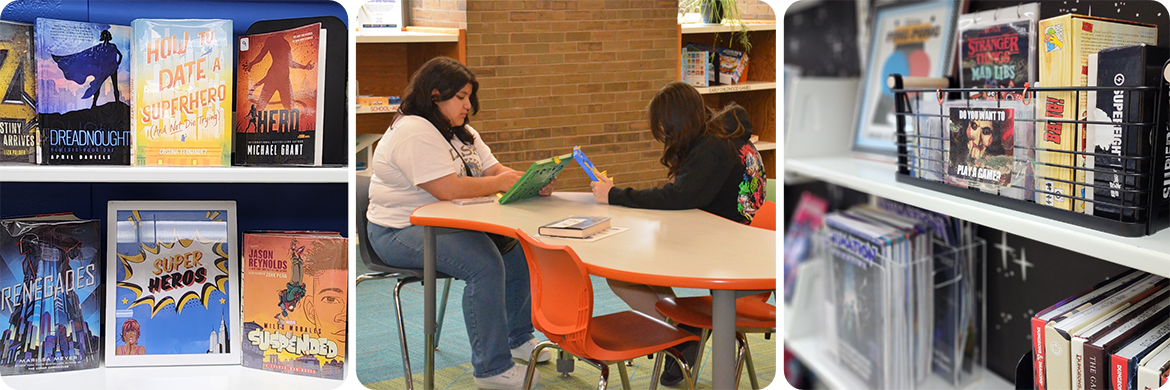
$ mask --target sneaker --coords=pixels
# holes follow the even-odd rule
[[[513,358],[528,362],[532,352],[539,343],[536,339],[531,339],[520,346],[511,349],[511,354]],[[537,357],[537,363],[541,363],[549,361],[552,359],[552,354],[550,348],[544,348]]]
[[[526,373],[528,366],[521,364],[514,364],[514,366],[505,372],[490,377],[482,378],[474,377],[474,382],[477,388],[486,390],[491,389],[522,389]],[[534,371],[532,382],[534,388],[539,381],[539,371]]]

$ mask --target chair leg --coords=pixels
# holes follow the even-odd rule
[[[676,362],[679,366],[689,389],[694,390],[696,385],[696,381],[695,377],[691,375],[691,368],[685,362],[680,352],[673,348],[669,348],[659,353],[665,352],[669,354]],[[655,384],[659,381],[659,377],[656,375],[651,378],[652,381],[652,390],[657,386],[653,386]],[[660,357],[660,361],[665,358]]]
[[[548,347],[560,349],[561,348],[554,343],[549,341],[539,342],[534,349],[530,357],[529,362],[535,362],[537,357],[542,350]],[[522,389],[527,390],[531,389],[531,382],[536,369],[536,364],[528,364],[525,378]],[[560,353],[565,353],[562,349]]]
[[[437,314],[437,318],[436,329],[434,337],[435,343],[435,350],[437,351],[439,347],[439,343],[444,321],[446,309],[450,290],[453,279],[446,279],[444,282],[445,285]]]
[[[584,358],[582,357],[582,361],[589,363],[596,367],[600,370],[600,379],[598,385],[598,390],[606,390],[608,383],[609,369],[607,364],[603,362],[597,360]]]
[[[569,378],[571,373],[575,370],[575,365],[573,356],[561,350],[558,354],[556,366],[557,373],[560,373],[561,378]]]
[[[736,339],[738,346],[737,351],[735,377],[735,388],[739,389],[740,380],[746,354],[746,349],[747,341],[741,332],[736,332]],[[759,389],[753,388],[753,390],[757,390]]]
[[[663,357],[663,352],[661,351],[656,354],[656,358],[653,358],[654,362],[654,366],[651,377],[650,390],[657,390],[657,388],[665,357]]]
[[[704,356],[705,345],[709,339],[711,333],[711,329],[702,329],[698,346],[698,349],[696,361],[692,363],[691,370],[691,374],[693,378],[699,378],[701,373],[702,363]]]
[[[625,364],[622,364],[625,362],[618,362],[617,365],[619,368],[619,372],[621,377],[623,388],[625,390],[631,390],[628,372]]]
[[[744,348],[745,360],[748,372],[750,382],[753,390],[758,390],[760,389],[752,357],[750,350],[749,343],[747,343],[745,338]]]
[[[401,347],[406,385],[406,389],[413,390],[413,378],[412,378],[406,334],[404,323],[403,314],[400,296],[401,289],[406,282],[400,279],[394,288],[394,296]]]

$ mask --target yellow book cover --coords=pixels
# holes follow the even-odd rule
[[[246,367],[283,373],[341,380],[343,376],[347,335],[346,307],[348,286],[348,265],[347,239],[337,233],[319,232],[245,232],[242,253],[242,319],[243,323],[242,364]]]
[[[1154,45],[1157,40],[1155,26],[1126,21],[1072,14],[1042,20],[1039,24],[1041,35],[1039,70],[1040,87],[1086,86],[1088,78],[1088,56],[1106,48],[1144,43]],[[1038,150],[1036,154],[1036,190],[1052,192],[1056,194],[1036,193],[1035,202],[1066,210],[1084,212],[1086,202],[1060,195],[1069,194],[1083,198],[1092,188],[1058,181],[1092,182],[1091,177],[1087,178],[1085,170],[1076,170],[1068,167],[1086,167],[1087,156]],[[1072,123],[1042,122],[1036,127],[1036,148],[1077,152],[1086,151],[1086,145],[1091,145],[1087,132]],[[1037,92],[1036,111],[1037,118],[1052,118],[1070,120],[1085,119],[1087,92]]]
[[[202,166],[227,166],[231,164],[233,51],[232,20],[193,20],[137,19],[132,22],[134,37],[131,76],[134,100],[132,109],[133,133],[132,161],[134,165]]]

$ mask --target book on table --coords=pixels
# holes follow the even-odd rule
[[[538,234],[546,236],[580,238],[585,238],[610,227],[610,217],[595,217],[571,216],[539,227]]]

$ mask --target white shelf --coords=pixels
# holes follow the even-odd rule
[[[761,151],[776,150],[777,146],[776,142],[762,141],[758,141],[754,143],[755,148],[756,146],[757,151]]]
[[[235,389],[274,390],[294,389],[315,390],[335,389],[342,385],[342,381],[291,375],[258,370],[236,365],[223,366],[120,367],[110,368],[102,367],[95,369],[56,373],[2,377],[5,386],[20,390],[47,389],[137,390],[174,389],[227,390]],[[350,377],[350,382],[356,381]]]
[[[847,156],[791,158],[783,162],[786,172],[813,178],[874,195],[938,212],[1010,233],[1125,266],[1165,276],[1170,275],[1170,229],[1165,229],[1151,236],[1133,238],[1117,236],[1030,214],[1004,208],[895,181],[895,164],[891,162],[879,162]]]
[[[382,31],[372,28],[358,30],[356,38],[356,43],[419,43],[442,42],[458,42],[458,35],[426,32],[418,32]]]
[[[348,183],[348,167],[156,167],[130,166],[49,166],[27,165],[0,165],[0,175],[4,182],[99,182],[154,183]]]
[[[355,106],[355,114],[373,114],[396,113],[398,110],[399,104],[394,104],[392,105],[368,106]]]
[[[707,87],[700,87],[696,88],[700,94],[713,94],[748,91],[761,90],[776,90],[776,82],[752,81],[744,81],[733,85],[723,85]]]
[[[828,350],[825,341],[810,337],[796,340],[785,340],[785,347],[817,374],[817,378],[822,381],[831,389],[839,390],[846,389],[862,389],[866,387],[835,360]],[[985,389],[1004,390],[1014,389],[1014,385],[1003,378],[984,368],[981,381],[972,384],[964,389],[981,390]],[[926,382],[917,386],[921,389],[949,389],[953,387],[937,375],[930,375]]]
[[[724,24],[715,24],[689,23],[687,24],[682,24],[682,34],[716,33],[731,32],[739,31],[739,26]],[[776,23],[744,23],[749,31],[776,31]]]

